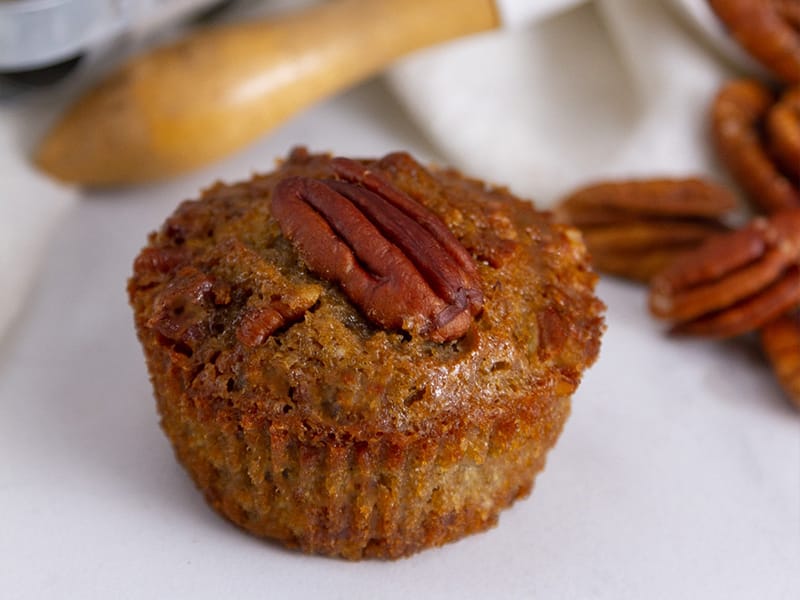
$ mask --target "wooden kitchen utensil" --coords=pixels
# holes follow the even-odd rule
[[[73,105],[39,145],[34,161],[45,171],[62,180],[91,186],[132,183],[163,178],[197,167],[239,149],[301,109],[381,70],[395,59],[414,50],[449,39],[499,26],[498,10],[492,0],[333,0],[307,10],[277,18],[201,30],[175,43],[135,58]]]

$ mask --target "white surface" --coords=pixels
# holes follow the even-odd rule
[[[27,299],[27,293],[38,275],[43,257],[53,232],[67,211],[75,205],[77,193],[72,190],[59,185],[43,177],[30,166],[22,150],[24,129],[30,128],[28,113],[23,105],[15,103],[7,106],[0,105],[0,276],[4,290],[0,295],[0,342],[6,329],[11,324]]]
[[[797,598],[800,591],[800,438],[798,413],[789,408],[754,349],[744,343],[717,344],[666,339],[645,313],[643,290],[610,281],[599,289],[609,306],[607,331],[600,359],[581,386],[564,433],[530,497],[502,515],[497,529],[394,563],[352,563],[295,554],[246,536],[211,512],[176,463],[160,429],[124,289],[132,260],[149,230],[159,225],[176,204],[218,176],[228,180],[246,177],[253,166],[265,169],[294,142],[364,156],[404,147],[426,158],[435,158],[382,87],[373,83],[302,115],[252,149],[208,170],[162,185],[85,196],[56,231],[36,292],[0,349],[0,506],[4,510],[0,543],[0,596],[6,600],[29,598],[507,598],[708,599]]]
[[[296,554],[247,536],[212,513],[175,461],[157,422],[154,403],[124,291],[131,263],[146,237],[177,205],[216,178],[239,180],[255,169],[266,170],[296,142],[345,154],[374,155],[403,147],[426,159],[444,160],[423,138],[383,86],[373,82],[301,115],[252,148],[210,168],[164,184],[82,196],[53,233],[41,274],[24,308],[0,344],[0,599],[55,598],[417,598],[676,599],[793,599],[800,596],[800,416],[789,407],[750,340],[722,343],[668,339],[646,314],[644,290],[609,280],[598,291],[610,308],[600,361],[589,373],[575,398],[572,416],[531,496],[503,514],[496,529],[401,561],[352,563]],[[64,191],[18,185],[14,197],[56,203]],[[584,124],[580,112],[560,122],[566,133]],[[600,136],[606,126],[601,109],[586,137]],[[696,73],[704,69],[689,52],[684,68]],[[1,180],[0,203],[10,198],[5,177]],[[598,28],[578,13],[578,27]],[[573,159],[567,146],[558,151],[562,161]],[[513,187],[525,183],[513,172]]]

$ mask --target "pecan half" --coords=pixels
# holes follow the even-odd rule
[[[740,45],[761,63],[782,80],[789,83],[800,82],[800,4],[795,0],[709,0],[710,6]]]
[[[324,278],[336,283],[370,320],[386,328],[401,329],[439,342],[456,339],[464,335],[483,306],[483,298],[476,263],[458,240],[435,214],[359,162],[337,157],[332,163],[338,179],[321,180],[304,177],[290,177],[279,182],[273,194],[272,209],[284,235],[294,244],[300,256],[310,269]]]
[[[780,384],[793,404],[800,409],[800,312],[795,311],[783,315],[769,322],[760,329],[760,338],[762,347]]]
[[[788,208],[800,206],[800,189],[795,178],[786,175],[771,156],[769,139],[761,133],[775,103],[772,93],[762,84],[753,80],[742,79],[729,82],[720,89],[712,105],[712,137],[719,156],[754,204],[768,214]],[[771,129],[784,129],[786,117],[781,113],[771,119],[776,121]]]
[[[674,322],[673,332],[722,337],[730,337],[754,330],[800,303],[800,208],[776,214],[768,219],[759,216],[740,230],[710,238],[698,249],[680,257],[654,278],[650,288],[650,310],[657,317]]]
[[[735,208],[735,199],[727,189],[706,180],[692,178],[636,180],[600,183],[579,189],[559,203],[555,210],[555,217],[579,228],[597,269],[603,272],[640,281],[647,281],[683,252],[693,249],[710,236],[727,230],[723,218]]]
[[[796,182],[800,182],[800,86],[796,86],[785,91],[779,100],[772,108],[767,115],[766,128],[772,153],[788,175]]]

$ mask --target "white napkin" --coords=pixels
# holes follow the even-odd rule
[[[415,54],[388,72],[389,81],[414,118],[437,145],[446,161],[473,175],[510,186],[518,194],[534,198],[541,207],[549,205],[572,188],[599,177],[710,172],[714,167],[705,138],[707,107],[712,94],[729,70],[698,32],[676,16],[675,5],[701,14],[704,0],[541,0],[533,12],[524,0],[501,0],[510,19],[518,18],[514,6],[535,21],[523,27],[475,37]],[[75,191],[51,182],[28,165],[19,130],[27,120],[20,110],[0,107],[0,273],[4,282],[0,302],[0,336],[6,330],[24,304],[55,225],[75,201]]]
[[[512,31],[502,31],[419,52],[389,72],[390,83],[413,116],[447,160],[464,171],[492,182],[507,184],[518,194],[534,198],[539,206],[548,206],[572,189],[596,178],[701,173],[714,173],[715,166],[707,140],[707,109],[717,87],[732,72],[718,52],[722,50],[741,63],[746,60],[719,33],[720,29],[703,0],[594,0],[575,7],[575,0],[560,0],[561,8],[550,6],[547,18]]]
[[[0,104],[0,276],[2,280],[2,290],[0,294],[0,337],[6,332],[22,308],[39,272],[39,268],[55,228],[62,218],[77,201],[77,194],[73,189],[57,184],[36,171],[29,163],[25,149],[28,132],[22,130],[30,123],[27,107],[19,105],[4,107]]]

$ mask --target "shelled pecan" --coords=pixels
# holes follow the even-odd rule
[[[710,238],[699,248],[680,257],[651,280],[649,309],[655,316],[673,322],[673,332],[720,337],[731,337],[757,329],[774,318],[800,304],[800,208],[778,213],[769,218],[759,217],[740,230]]]
[[[594,265],[599,271],[639,281],[647,281],[680,254],[696,247],[709,236],[728,230],[723,219],[735,208],[735,199],[727,189],[705,180],[694,178],[690,179],[658,179],[605,182],[581,188],[563,200],[555,209],[556,218],[578,227],[592,256]]]
[[[763,349],[779,382],[794,405],[800,409],[800,312],[795,311],[785,314],[769,322],[760,329],[760,338]]]
[[[273,196],[272,210],[285,236],[292,241],[301,257],[312,271],[337,284],[370,320],[386,328],[401,329],[440,342],[459,338],[466,333],[473,319],[482,309],[483,299],[477,266],[462,244],[433,212],[392,185],[377,173],[369,171],[359,162],[337,157],[332,163],[339,179],[318,180],[306,177],[292,177],[280,181]]]
[[[800,2],[796,0],[709,0],[710,6],[740,45],[781,80],[788,83],[800,83]]]
[[[792,161],[789,148],[785,161],[777,161],[773,155],[773,147],[783,155],[785,146],[791,147],[795,134],[796,121],[797,89],[790,89],[778,103],[769,89],[755,80],[741,79],[726,83],[717,94],[712,106],[712,137],[719,156],[754,204],[765,212],[769,213],[800,206],[800,180],[790,172],[785,173],[781,164]]]
[[[800,185],[800,86],[796,86],[785,91],[778,102],[772,107],[767,116],[766,129],[768,133],[772,154],[796,185]]]

